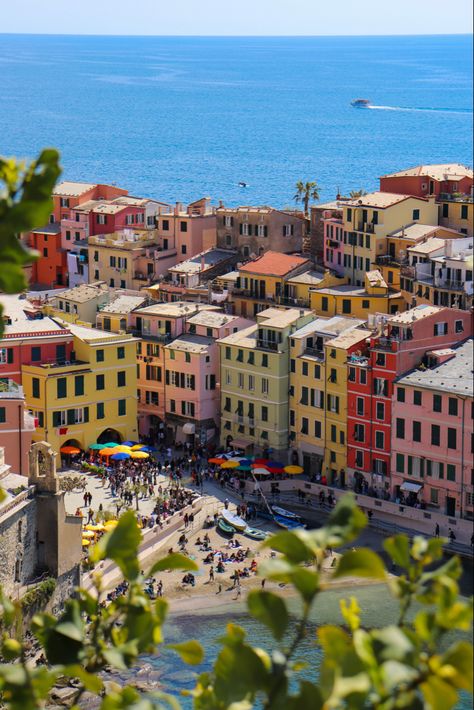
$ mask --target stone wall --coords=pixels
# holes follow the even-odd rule
[[[0,518],[0,583],[7,594],[14,597],[18,596],[19,589],[35,577],[38,571],[37,547],[36,543],[37,533],[37,505],[35,499],[27,498]]]

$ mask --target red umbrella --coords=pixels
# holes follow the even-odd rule
[[[266,466],[266,467],[271,473],[276,474],[280,474],[284,473],[284,469],[280,467],[278,467]]]
[[[267,458],[256,458],[255,460],[254,458],[253,464],[262,465],[269,463],[269,459]]]

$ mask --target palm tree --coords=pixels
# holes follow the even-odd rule
[[[296,203],[302,202],[304,206],[304,212],[307,217],[309,210],[309,204],[310,200],[319,200],[319,187],[317,182],[308,182],[298,181],[295,186],[297,191],[293,198]]]
[[[365,195],[367,195],[367,193],[364,189],[360,189],[356,191],[354,190],[350,192],[350,198],[352,199],[356,199]]]

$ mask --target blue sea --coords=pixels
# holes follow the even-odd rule
[[[269,203],[276,206],[291,205],[296,180],[317,180],[324,200],[357,188],[376,189],[378,175],[420,163],[472,162],[472,36],[259,38],[54,36],[0,35],[0,155],[34,156],[42,146],[57,146],[61,152],[65,179],[108,182],[127,187],[132,194],[154,197],[166,201],[191,201],[206,194],[229,205]],[[355,110],[349,103],[356,97],[369,98],[373,104],[372,110]],[[250,185],[239,189],[239,180]]]

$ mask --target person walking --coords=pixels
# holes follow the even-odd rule
[[[211,566],[209,572],[209,582],[214,582],[214,568],[215,567]]]
[[[436,523],[435,530],[435,536],[438,537],[440,536],[440,527],[438,523]]]

